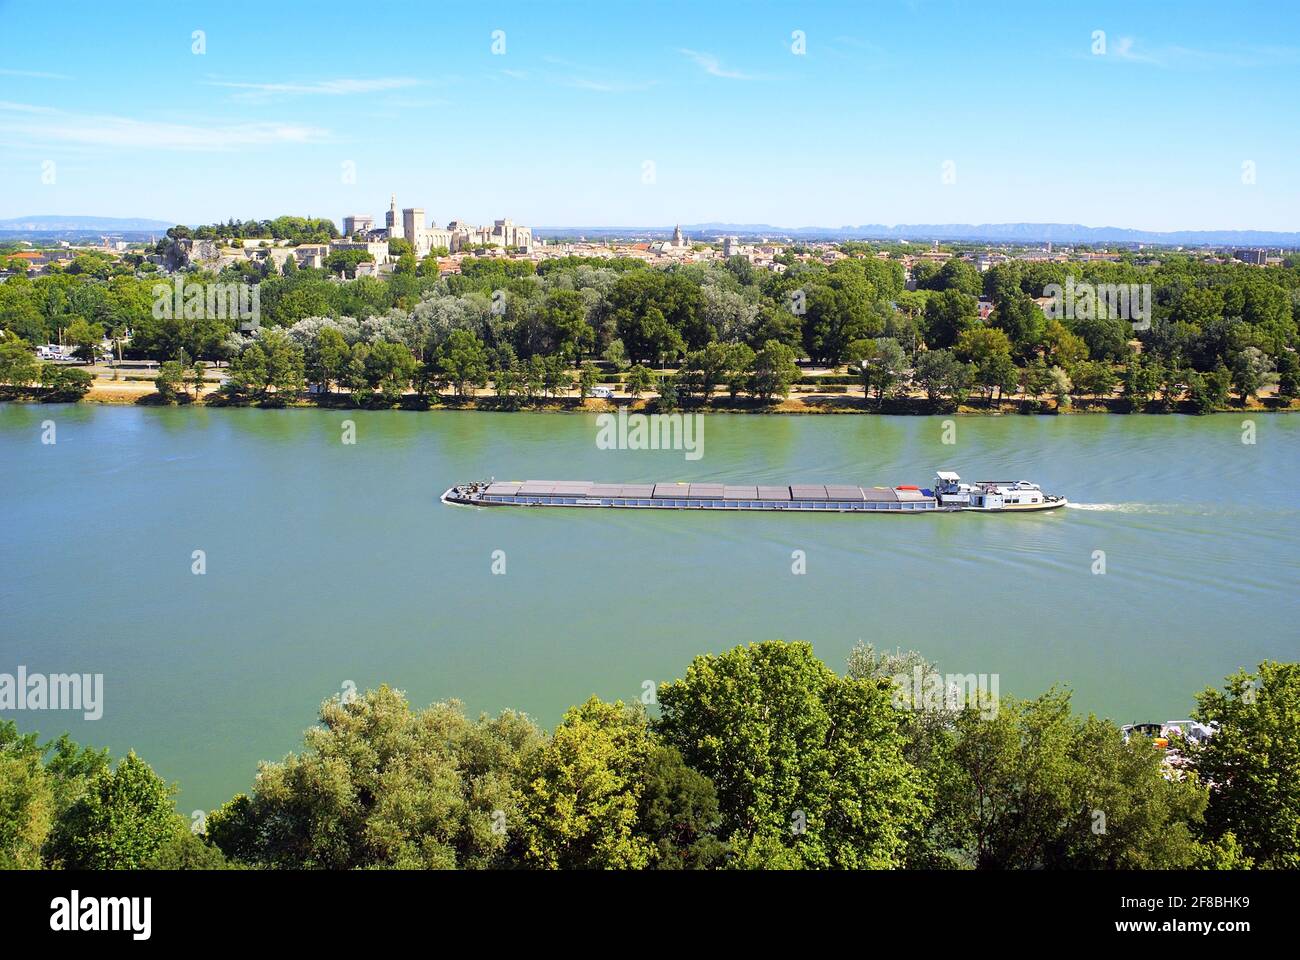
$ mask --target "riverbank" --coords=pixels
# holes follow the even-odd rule
[[[1020,392],[1004,395],[994,402],[981,397],[960,404],[948,399],[932,400],[915,388],[880,400],[840,384],[830,388],[796,384],[785,398],[765,400],[716,392],[706,403],[692,398],[671,408],[679,411],[772,415],[934,415],[993,416],[1019,414],[1060,415],[1111,413],[1267,413],[1300,411],[1300,401],[1278,398],[1276,384],[1269,383],[1246,404],[1233,399],[1210,410],[1198,410],[1189,399],[1166,403],[1155,399],[1137,410],[1117,391],[1105,397],[1074,397],[1064,406],[1051,399],[1029,397]],[[377,393],[357,403],[349,393],[312,394],[285,401],[272,394],[267,399],[228,396],[222,389],[223,380],[210,379],[196,394],[183,394],[175,400],[163,399],[151,377],[113,378],[110,368],[87,368],[96,375],[82,402],[115,405],[187,405],[324,409],[409,410],[443,409],[500,412],[596,413],[613,411],[623,407],[640,412],[669,412],[653,392],[636,396],[615,389],[609,398],[581,397],[575,389],[542,398],[501,397],[492,388],[476,388],[462,395],[446,389],[424,394],[408,391],[398,400],[390,402]],[[0,400],[39,403],[54,399],[47,389],[38,387],[8,388],[0,396]]]
[[[1135,412],[1123,398],[1115,397],[1079,400],[1061,409],[1053,402],[1014,396],[989,404],[980,401],[964,404],[929,400],[923,396],[896,397],[880,401],[862,396],[814,392],[793,394],[782,400],[764,401],[716,396],[704,404],[682,404],[679,409],[692,411],[780,415],[934,415],[993,416],[1014,414],[1195,413],[1189,401],[1181,401],[1167,407],[1155,403]],[[527,401],[517,398],[501,398],[486,389],[464,397],[444,392],[427,396],[410,393],[394,404],[379,399],[357,405],[346,393],[270,404],[228,400],[213,386],[207,387],[197,404],[215,406],[264,406],[300,408],[426,410],[432,408],[496,412],[521,410],[556,413],[596,413],[614,411],[621,407],[643,412],[664,412],[657,397],[580,398],[577,394]],[[156,405],[165,403],[151,383],[97,380],[83,400],[91,403]],[[1265,396],[1246,404],[1230,403],[1211,412],[1292,412],[1300,409],[1296,402]]]

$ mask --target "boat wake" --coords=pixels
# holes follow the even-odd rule
[[[1067,509],[1128,513],[1144,513],[1159,514],[1176,512],[1171,506],[1158,504],[1133,502],[1129,503],[1082,503],[1070,501],[1067,505]]]

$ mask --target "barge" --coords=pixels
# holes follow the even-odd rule
[[[1067,505],[1064,497],[1046,494],[1035,484],[1025,481],[981,481],[966,484],[956,473],[940,471],[931,489],[912,485],[878,487],[832,484],[757,485],[713,483],[604,483],[588,481],[535,480],[511,482],[488,480],[453,486],[441,494],[443,503],[477,506],[575,507],[641,509],[697,509],[743,511],[847,512],[905,514],[966,511],[981,512],[1029,512],[1055,509]]]

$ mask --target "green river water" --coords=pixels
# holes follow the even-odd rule
[[[1254,415],[1255,443],[1242,444],[1242,415],[956,418],[956,443],[944,444],[941,418],[709,415],[700,460],[672,451],[598,450],[595,416],[1,405],[0,671],[103,673],[105,710],[97,721],[70,712],[5,711],[22,728],[140,754],[181,788],[181,809],[209,809],[251,784],[257,762],[293,751],[324,697],[385,682],[405,690],[415,705],[456,697],[472,712],[519,708],[551,727],[565,707],[591,696],[629,700],[682,673],[693,655],[765,638],[806,639],[838,671],[856,641],[920,650],[947,672],[998,674],[1002,694],[1033,695],[1058,682],[1073,688],[1076,707],[1124,722],[1185,717],[1195,692],[1263,659],[1300,659],[1300,416]],[[877,516],[592,510],[471,509],[440,504],[443,488],[472,478],[928,484],[941,467],[974,479],[1032,479],[1074,505],[1048,514]],[[355,421],[356,444],[341,443],[343,420]],[[54,421],[57,443],[42,444],[42,421]],[[193,551],[206,552],[206,574],[192,574]],[[792,574],[793,551],[805,552],[806,574]],[[493,575],[493,551],[504,551],[505,575]]]

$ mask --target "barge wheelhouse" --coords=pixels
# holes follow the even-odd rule
[[[1039,485],[1026,481],[978,481],[974,483],[963,482],[958,474],[941,470],[936,476],[934,492],[940,504],[957,509],[988,512],[1017,511],[1023,512],[1054,509],[1067,505],[1067,500],[1063,497],[1043,493]]]

